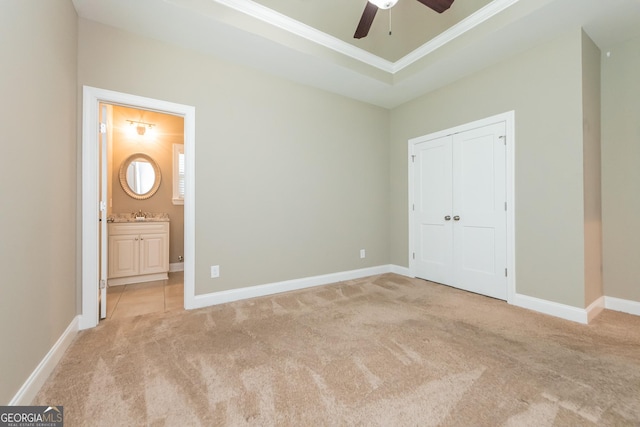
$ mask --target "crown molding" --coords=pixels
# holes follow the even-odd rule
[[[383,71],[394,74],[407,67],[451,41],[514,4],[520,0],[495,0],[397,61],[392,62],[350,44],[255,2],[251,0],[212,0],[218,3],[296,35]]]
[[[393,63],[391,73],[393,74],[400,71],[465,33],[506,9],[520,0],[495,0],[474,13],[438,35],[420,47]]]
[[[212,0],[218,3],[277,27],[342,54],[379,69],[387,72],[392,73],[394,63],[343,41],[335,37],[314,28],[255,2],[250,0]]]

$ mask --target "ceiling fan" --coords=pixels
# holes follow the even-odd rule
[[[368,33],[378,9],[389,9],[395,5],[398,0],[369,0],[366,5],[358,26],[353,37],[358,39],[366,37]],[[454,0],[417,0],[421,3],[435,11],[441,13],[450,8]]]

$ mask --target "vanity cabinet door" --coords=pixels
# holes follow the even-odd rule
[[[149,274],[165,272],[169,270],[168,262],[169,258],[169,248],[167,236],[167,233],[140,234],[140,269],[139,274]]]
[[[109,239],[108,258],[109,285],[117,285],[167,279],[167,273],[169,269],[169,222],[128,222],[126,223],[112,223],[108,224]]]
[[[109,278],[126,277],[140,274],[139,268],[140,243],[138,235],[111,235],[109,238],[109,261],[108,265],[109,273]]]

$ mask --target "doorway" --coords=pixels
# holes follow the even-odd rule
[[[99,322],[100,280],[100,234],[101,222],[97,220],[102,212],[101,208],[106,211],[105,203],[101,204],[100,195],[100,167],[101,153],[99,140],[101,135],[100,119],[100,104],[107,104],[181,117],[183,119],[184,147],[184,245],[183,253],[184,261],[184,308],[192,308],[195,296],[194,272],[195,266],[195,202],[194,170],[195,162],[195,107],[90,87],[84,85],[83,92],[82,170],[82,314],[80,318],[80,329],[95,327]]]
[[[101,176],[100,199],[105,211],[101,212],[100,319],[116,319],[175,310],[184,308],[183,292],[184,228],[184,118],[180,116],[118,105],[100,103],[101,141]]]
[[[513,161],[513,112],[511,112],[409,140],[409,178],[410,268],[413,276],[496,298],[510,301],[515,292],[514,246]]]

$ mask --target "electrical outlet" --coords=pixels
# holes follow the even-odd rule
[[[211,266],[211,278],[218,278],[220,275],[220,267],[217,265],[213,266]]]
[[[365,249],[361,249],[360,252],[360,258],[363,259],[366,257],[366,253]]]

